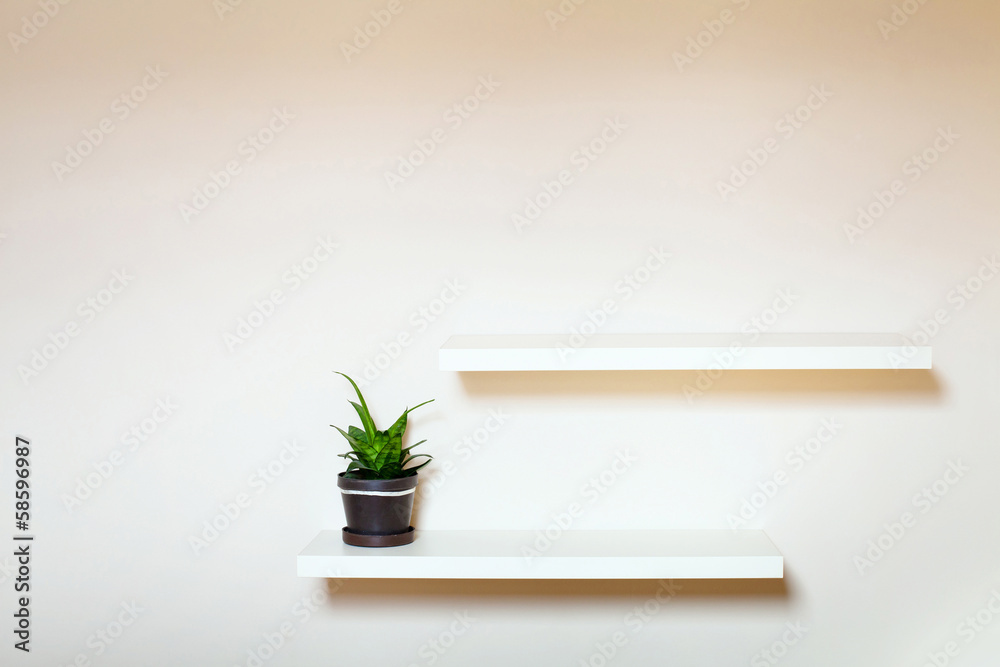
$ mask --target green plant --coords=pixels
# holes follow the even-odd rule
[[[337,372],[349,381],[357,394],[360,404],[350,400],[361,420],[364,429],[349,425],[347,432],[332,424],[347,440],[353,450],[339,456],[350,460],[345,476],[357,479],[393,479],[415,475],[420,468],[430,462],[431,456],[426,454],[410,454],[411,450],[427,440],[421,441],[404,449],[401,444],[406,427],[408,413],[434,400],[427,401],[405,411],[390,428],[384,431],[377,430],[370,412],[357,384],[346,374]],[[420,457],[428,459],[415,466],[407,468],[407,464]]]

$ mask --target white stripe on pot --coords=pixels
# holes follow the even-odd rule
[[[404,496],[415,492],[415,487],[413,488],[401,491],[371,491],[357,490],[341,489],[342,494],[353,495],[383,496],[387,497]]]

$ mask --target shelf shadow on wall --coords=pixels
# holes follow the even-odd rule
[[[656,599],[658,591],[662,600],[668,591],[659,580],[589,580],[403,579],[328,579],[327,584],[332,604],[336,605],[338,600],[383,598],[387,599],[426,598],[472,598],[498,601],[529,598],[556,601],[569,598],[575,603],[584,600],[602,600],[635,599],[639,605],[643,600]],[[787,570],[783,579],[717,579],[672,580],[678,588],[673,598],[677,603],[713,600],[761,599],[786,602],[792,597],[792,586]]]
[[[891,370],[728,370],[713,380],[701,371],[551,371],[459,372],[466,393],[485,396],[508,395],[517,396],[560,395],[675,395],[686,402],[690,387],[703,393],[694,400],[710,396],[735,397],[750,394],[763,394],[775,398],[786,396],[846,396],[873,397],[877,395],[897,396],[938,401],[944,390],[931,370]]]

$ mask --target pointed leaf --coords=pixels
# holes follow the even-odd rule
[[[355,390],[362,407],[356,407],[365,430],[369,437],[369,441],[373,440],[376,429],[368,407],[358,386],[355,381],[345,374],[335,370],[336,373],[341,375],[349,381]]]
[[[361,421],[365,429],[365,432],[368,440],[371,440],[371,435],[368,431],[369,425],[374,432],[375,428],[374,422],[371,416],[365,412],[364,408],[356,402],[352,401],[348,402],[353,406]]]
[[[404,469],[403,472],[407,474],[408,477],[411,474],[416,474],[419,470],[430,462],[430,460],[428,460],[416,466]]]
[[[428,459],[427,463],[434,458],[427,454],[418,454],[413,456],[407,457],[403,462],[403,466],[421,457],[424,457]]]
[[[398,438],[393,438],[386,432],[379,431],[376,435],[378,447],[374,460],[376,470],[381,471],[387,462],[398,462],[399,458],[399,442]]]
[[[351,460],[357,460],[363,463],[368,467],[374,467],[374,461],[377,455],[377,451],[366,441],[363,442],[358,440],[338,427],[334,426],[337,430],[341,432],[351,445],[353,451],[340,455]]]
[[[406,448],[401,450],[401,458],[405,458],[409,452],[411,450],[427,441],[426,439],[414,444]]]
[[[389,429],[388,432],[394,434],[398,434],[401,438],[405,431],[407,423],[407,417],[408,413],[413,411],[422,406],[434,401],[434,399],[430,399],[412,408],[406,409],[402,415],[397,420]]]
[[[408,411],[405,411],[388,430],[387,433],[401,437],[405,431],[407,423],[407,417]]]
[[[348,441],[354,451],[363,451],[363,447],[367,446],[367,442],[362,442],[349,433],[344,431],[335,425],[330,425],[339,431]]]
[[[348,433],[357,440],[361,442],[368,442],[368,437],[366,432],[355,426],[349,426]]]

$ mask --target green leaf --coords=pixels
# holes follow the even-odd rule
[[[360,441],[351,434],[334,425],[330,425],[339,431],[348,441],[354,451],[359,452],[364,451],[364,448],[368,446],[367,442]]]
[[[391,429],[386,432],[390,450],[388,456],[388,460],[399,461],[402,455],[402,433],[394,431]]]
[[[413,456],[409,456],[404,460],[402,461],[401,465],[405,467],[405,465],[421,457],[425,457],[428,459],[427,463],[434,458],[427,454],[418,454]]]
[[[379,431],[376,434],[376,442],[375,453],[373,458],[375,470],[381,471],[387,462],[398,462],[399,457],[395,439],[391,437],[387,432]]]
[[[355,426],[349,426],[348,433],[357,440],[361,442],[368,442],[368,437],[366,432]]]
[[[346,472],[351,472],[357,470],[363,471],[367,474],[369,473],[377,477],[377,471],[368,463],[364,461],[351,460],[349,464]]]
[[[386,432],[377,430],[372,416],[358,385],[346,374],[334,371],[347,379],[354,389],[360,402],[349,401],[361,420],[364,430],[351,425],[346,433],[337,427],[351,445],[352,451],[340,456],[351,462],[344,474],[353,478],[380,479],[391,479],[412,475],[432,458],[427,454],[415,455],[429,459],[412,469],[407,469],[403,467],[415,458],[409,451],[427,440],[423,440],[403,450],[402,444],[410,412],[434,400],[429,400],[407,409]]]
[[[402,447],[402,442],[407,424],[408,417],[408,413],[434,400],[433,398],[412,408],[407,409],[386,432],[389,438],[389,442],[391,449],[384,460],[395,462],[398,468],[397,476],[402,472],[402,468],[406,461],[409,450],[422,443],[408,447],[405,451]]]
[[[428,460],[416,466],[404,469],[403,472],[408,474],[416,474],[420,469],[432,461]]]
[[[410,450],[422,444],[428,440],[425,439],[410,446],[406,448],[401,450],[401,457],[406,457]]]
[[[402,415],[397,420],[387,431],[391,434],[398,434],[401,438],[405,431],[407,423],[407,417],[408,413],[413,411],[422,406],[434,401],[436,399],[430,399],[412,408],[406,409]]]
[[[394,462],[386,465],[379,473],[379,477],[382,479],[395,479],[403,476],[403,471],[401,466],[398,463]]]
[[[337,371],[334,372],[341,375],[349,381],[355,390],[361,405],[357,406],[355,403],[351,402],[355,407],[360,417],[365,430],[369,437],[369,442],[373,442],[376,428],[372,417],[361,392],[355,381],[345,374]]]
[[[369,468],[376,469],[375,460],[378,454],[378,450],[366,441],[360,441],[337,427],[333,426],[342,433],[352,446],[352,451],[338,456],[352,460],[358,461]]]
[[[372,429],[375,430],[374,421],[370,415],[366,415],[363,407],[354,401],[349,401],[359,416],[363,425],[365,426],[366,440],[371,440],[371,434],[367,431],[369,423]]]

